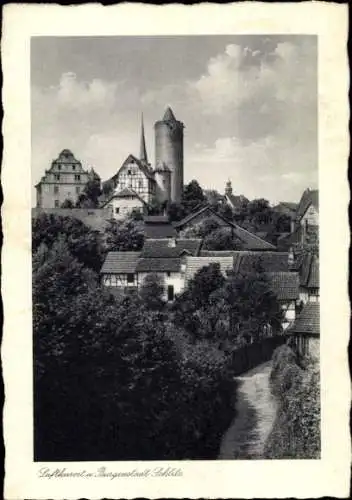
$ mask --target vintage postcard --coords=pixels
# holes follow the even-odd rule
[[[237,4],[154,7],[140,4],[67,6],[22,4],[5,6],[2,43],[4,124],[2,292],[4,315],[2,358],[5,388],[4,431],[6,452],[5,499],[194,498],[348,497],[351,450],[349,430],[350,384],[347,356],[349,334],[348,267],[348,120],[347,5],[322,3],[272,4],[245,2]]]

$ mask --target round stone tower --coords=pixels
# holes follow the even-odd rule
[[[170,107],[168,107],[165,112],[163,119],[156,122],[154,126],[155,130],[155,166],[164,165],[171,171],[171,202],[180,202],[183,190],[183,134],[184,124],[176,119]]]
[[[159,202],[171,201],[171,172],[169,168],[165,164],[161,165],[160,164],[156,166],[155,171],[154,177],[156,182],[156,197]]]

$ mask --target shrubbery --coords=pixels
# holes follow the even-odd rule
[[[216,458],[221,436],[234,416],[229,401],[235,391],[228,367],[228,358],[210,342],[197,342],[169,321],[169,314],[145,301],[142,294],[116,298],[99,285],[98,276],[87,264],[90,260],[79,260],[73,255],[74,241],[58,230],[60,223],[55,218],[56,227],[46,227],[34,232],[36,250],[33,257],[33,322],[35,399],[34,403],[35,433],[35,459],[43,461],[80,460],[135,460]]]
[[[271,390],[277,401],[278,407],[276,418],[273,428],[266,444],[265,453],[265,458],[285,458],[308,459],[319,458],[320,454],[320,387],[318,366],[309,362],[304,369],[299,365],[295,352],[286,345],[279,348],[274,352],[272,370],[270,378]]]

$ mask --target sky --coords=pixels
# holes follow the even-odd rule
[[[216,189],[223,194],[226,181],[231,179],[234,194],[242,194],[250,198],[266,198],[272,203],[283,201],[298,201],[306,187],[316,188],[318,179],[317,122],[317,38],[313,36],[230,35],[226,36],[147,37],[33,37],[31,41],[31,109],[32,177],[34,186],[63,149],[70,148],[86,169],[93,166],[104,181],[115,174],[130,153],[138,156],[139,150],[141,113],[143,112],[149,161],[154,165],[154,123],[162,117],[167,106],[171,106],[177,119],[184,121],[184,169],[185,183],[195,178],[205,189]]]

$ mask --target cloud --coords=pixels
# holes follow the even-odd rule
[[[233,44],[226,46],[223,52],[209,59],[205,73],[196,80],[189,83],[190,87],[202,103],[203,113],[209,115],[221,115],[238,111],[244,112],[246,107],[251,108],[255,102],[258,115],[263,114],[264,110],[261,106],[265,105],[267,109],[276,110],[281,107],[292,111],[294,106],[310,107],[316,103],[316,83],[315,70],[316,48],[315,42],[306,41],[299,44],[284,42],[278,43],[275,48],[268,52],[257,50]]]
[[[314,160],[306,150],[298,146],[294,152],[287,153],[287,148],[274,136],[268,136],[245,144],[236,137],[223,137],[216,140],[211,147],[202,147],[192,148],[187,155],[187,163],[188,169],[186,173],[187,181],[197,178],[202,180],[204,187],[217,189],[223,193],[225,180],[231,178],[234,190],[237,194],[243,194],[250,198],[265,197],[272,201],[280,201],[279,198],[295,201],[299,199],[301,194],[306,187],[315,187],[317,183],[317,170],[312,168]],[[214,172],[221,172],[221,175],[214,176]]]
[[[116,99],[118,86],[116,83],[106,82],[96,78],[89,82],[80,81],[75,73],[69,72],[62,74],[60,80],[58,87],[52,89],[57,95],[57,100],[60,105],[76,109],[81,109],[82,106],[89,106],[90,108],[104,106],[114,106]]]

